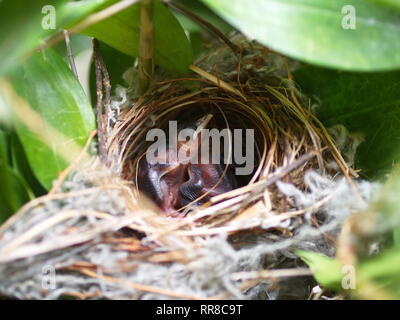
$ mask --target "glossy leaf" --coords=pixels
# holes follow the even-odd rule
[[[87,50],[91,50],[92,48],[92,42],[91,38],[80,34],[74,34],[70,35],[70,44],[74,58],[75,58],[81,53]],[[68,63],[68,54],[66,45],[65,41],[59,43],[53,47],[60,56]],[[79,61],[75,61],[76,65]]]
[[[17,66],[30,56],[39,45],[44,42],[47,37],[51,36],[60,31],[67,26],[71,26],[79,22],[91,14],[102,9],[116,1],[108,0],[74,1],[58,0],[37,0],[33,1],[17,0],[2,0],[0,4],[0,74],[5,73],[13,68]],[[54,25],[49,24],[49,19],[54,17]]]
[[[376,70],[386,70],[400,68],[400,12],[362,0],[355,0],[350,3],[346,0],[332,0],[326,1],[312,0],[202,0],[233,25],[246,34],[275,50],[290,56],[310,63],[347,70],[371,71]],[[346,28],[354,25],[355,29]]]
[[[206,21],[210,23],[220,31],[226,34],[227,33],[233,30],[233,27],[231,26],[217,15],[208,7],[200,1],[196,0],[174,0],[174,2],[180,5],[204,19]],[[196,22],[190,19],[174,10],[171,10],[178,19],[184,28],[186,30],[190,32],[197,32],[204,31],[203,27]]]
[[[29,200],[29,196],[28,191],[19,175],[12,170],[11,165],[11,160],[9,154],[9,146],[10,148],[9,139],[10,135],[5,131],[0,129],[0,180],[1,184],[0,201],[0,224],[26,202]]]
[[[10,164],[9,145],[9,140],[10,138],[8,132],[5,131],[0,128],[0,158],[4,163],[8,165]]]
[[[17,175],[22,184],[25,186],[27,193],[32,199],[34,195],[38,196],[44,194],[45,190],[43,188],[34,176],[27,159],[23,148],[16,134],[13,130],[9,129],[4,129],[0,128],[0,158],[3,164],[12,170],[15,175]]]
[[[354,271],[348,268],[349,266],[342,267],[338,260],[313,252],[298,251],[297,253],[307,264],[311,269],[315,277],[319,283],[328,288],[336,290],[342,290],[365,298],[374,299],[384,296],[396,299],[400,298],[400,274],[398,269],[400,258],[400,247],[395,247],[386,250],[377,255],[361,261]],[[346,276],[350,275],[350,271],[354,274],[355,290],[347,291],[342,286],[342,282]],[[371,286],[380,290],[376,292],[371,291]]]
[[[194,58],[196,59],[199,55],[206,47],[215,36],[214,34],[197,22],[187,17],[176,10],[171,9],[171,12],[175,15],[182,26],[185,30],[189,37],[192,48]],[[200,1],[196,0],[174,0],[174,2],[184,8],[188,11],[193,13],[212,25],[225,34],[234,30],[235,29],[224,20],[213,12],[210,8],[205,5]]]
[[[399,97],[400,87],[400,72],[372,73],[365,74],[359,73],[339,72],[311,66],[305,66],[295,72],[295,79],[305,94],[311,97],[316,97],[320,105],[316,110],[317,115],[327,127],[342,123],[352,133],[361,134],[365,140],[358,148],[356,159],[356,167],[362,169],[361,174],[368,177],[382,176],[390,171],[394,163],[399,162],[400,158],[400,101]]]
[[[14,172],[20,176],[27,188],[28,192],[32,198],[35,196],[39,196],[45,194],[45,189],[41,186],[39,182],[36,178],[32,170],[22,145],[15,132],[10,136],[11,153],[12,165]]]
[[[398,0],[367,0],[369,1],[376,4],[393,8],[400,10],[400,1]]]
[[[68,148],[69,143],[76,143],[82,146],[86,142],[90,131],[94,129],[94,116],[91,105],[78,81],[60,56],[50,49],[32,56],[19,70],[13,73],[13,82],[17,93],[26,99],[32,109],[36,110],[49,125],[59,131],[67,140],[60,145],[56,144],[50,148],[33,133],[17,120],[17,132],[26,153],[34,174],[45,188],[50,188],[52,182],[68,164],[59,156],[59,150]]]
[[[55,29],[44,29],[42,26],[42,21],[47,22],[46,17],[51,12],[46,10],[45,6],[52,6],[56,11],[62,2],[61,0],[37,0],[33,1],[17,0],[2,0],[0,4],[0,74],[5,73],[23,61],[29,51],[33,49],[40,44],[40,39],[55,32]],[[45,23],[45,27],[50,26]],[[45,7],[44,13],[41,12]],[[54,21],[57,23],[57,19]]]
[[[175,75],[184,73],[188,71],[188,67],[192,60],[192,53],[191,46],[182,28],[177,20],[163,4],[156,0],[154,10],[154,56],[155,62],[165,70]],[[136,4],[80,32],[86,35],[94,37],[102,41],[125,54],[132,56],[138,56],[139,36],[139,4]]]
[[[391,296],[389,297],[397,300],[400,299],[400,274],[399,270],[400,254],[400,246],[385,250],[376,256],[371,257],[360,265],[360,271],[369,278],[373,280],[378,286],[386,291]]]
[[[317,281],[323,285],[333,289],[340,289],[340,282],[343,276],[341,272],[341,266],[339,262],[333,258],[328,257],[319,253],[303,251],[298,250],[296,253],[310,268],[314,275]]]
[[[68,29],[80,22],[89,15],[107,7],[116,2],[115,0],[87,0],[85,1],[70,1],[62,5],[59,11],[60,19],[59,24],[63,29]]]
[[[18,175],[10,168],[1,163],[0,164],[0,179],[2,186],[2,190],[0,193],[0,223],[2,222],[21,207],[25,203],[29,200],[29,196],[25,186]]]

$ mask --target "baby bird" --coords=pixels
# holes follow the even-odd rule
[[[196,204],[200,205],[208,201],[212,197],[237,188],[237,184],[236,179],[229,167],[224,175],[225,165],[223,164],[190,164],[188,167],[189,180],[180,185],[179,189],[180,205],[185,206],[195,201],[196,201]]]
[[[208,201],[211,197],[231,190],[237,187],[236,179],[233,173],[228,169],[224,175],[225,164],[197,163],[199,164],[192,163],[187,159],[183,162],[169,145],[167,147],[164,154],[158,155],[159,162],[153,164],[149,163],[144,155],[139,162],[137,177],[138,189],[154,201],[157,206],[161,209],[169,216],[180,216],[179,209],[184,206],[191,204],[202,204]],[[201,130],[207,126],[212,116],[208,115],[193,122],[188,122],[180,126],[180,130],[187,128],[195,129],[193,135],[189,141],[181,142],[177,143],[178,150],[192,154],[196,154],[201,147]]]

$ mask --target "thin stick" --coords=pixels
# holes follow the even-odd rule
[[[90,270],[84,269],[79,271],[90,277],[95,278],[101,279],[108,282],[121,284],[139,291],[150,292],[177,298],[186,299],[197,300],[201,299],[212,300],[219,297],[207,297],[209,298],[202,297],[198,297],[179,293],[170,290],[152,286],[136,283],[128,280],[120,279],[108,276],[102,276]]]
[[[163,0],[164,3],[168,6],[172,8],[201,25],[211,32],[212,33],[213,33],[221,39],[224,43],[230,47],[235,54],[239,54],[241,49],[232,42],[219,30],[210,23],[202,18],[191,11],[188,10],[184,7],[176,3],[169,0]]]
[[[317,151],[313,151],[303,156],[297,160],[293,162],[284,168],[279,172],[274,174],[263,183],[261,184],[260,188],[265,188],[275,183],[291,172],[298,167],[310,160],[317,155]]]
[[[287,269],[267,270],[263,270],[247,272],[239,272],[230,274],[233,281],[243,280],[264,279],[270,279],[288,277],[310,276],[313,274],[310,269],[306,268],[293,268],[291,269]]]
[[[237,224],[229,224],[225,226],[213,228],[207,228],[209,227],[202,228],[198,228],[194,230],[188,230],[178,231],[177,234],[184,236],[188,236],[211,235],[221,233],[232,233],[236,231],[255,228],[262,224],[266,226],[268,224],[272,225],[276,225],[276,223],[298,216],[303,215],[308,212],[315,209],[320,207],[327,202],[332,198],[332,194],[306,208],[300,210],[284,212],[277,215],[273,215],[270,217],[262,221],[256,221],[252,224],[248,224],[244,227],[243,225]],[[236,217],[240,218],[240,214]],[[263,227],[263,229],[267,229],[267,227]],[[233,218],[232,222],[236,221]]]
[[[70,41],[69,34],[68,30],[64,30],[64,35],[67,51],[68,58],[70,67],[74,74],[79,81],[78,74],[76,67],[72,50]]]
[[[215,85],[240,97],[245,101],[246,101],[246,97],[238,90],[226,82],[211,74],[206,71],[195,65],[191,64],[189,67],[189,69],[203,77],[215,84]]]
[[[106,112],[105,113],[107,116],[107,122],[105,130],[108,137],[108,135],[110,131],[110,117],[111,111],[110,113],[111,93],[111,84],[109,75],[108,70],[101,54],[100,50],[98,48],[97,56],[100,64],[101,70],[103,77],[103,83],[105,90],[105,101],[104,108]]]
[[[92,25],[112,16],[138,2],[140,0],[123,0],[116,3],[98,12],[89,15],[86,19],[79,23],[69,29],[69,34],[77,33],[91,26]],[[27,53],[27,57],[34,53],[38,50],[42,50],[50,47],[54,45],[63,40],[64,36],[64,33],[57,33],[51,38],[43,44],[31,51]]]
[[[104,130],[103,119],[102,120],[103,112],[103,92],[102,67],[98,41],[95,39],[93,40],[94,56],[95,65],[96,83],[97,102],[96,106],[97,114],[96,113],[97,123],[97,128],[99,144],[99,153],[100,159],[102,163],[106,163],[106,143],[103,128]]]

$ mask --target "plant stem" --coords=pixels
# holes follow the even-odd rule
[[[106,139],[104,134],[103,107],[103,81],[105,85],[108,79],[108,85],[109,83],[108,71],[104,72],[104,63],[101,56],[99,48],[99,44],[97,40],[93,38],[93,48],[95,67],[96,84],[97,102],[96,107],[97,129],[99,144],[99,156],[102,163],[106,163],[107,157]],[[106,99],[109,104],[109,99],[110,87],[107,91]]]
[[[166,5],[189,18],[202,26],[212,33],[219,37],[224,43],[230,47],[235,54],[240,54],[240,48],[232,42],[222,32],[200,16],[191,11],[187,9],[183,6],[170,0],[162,0]]]
[[[69,34],[68,30],[64,30],[64,34],[67,51],[68,59],[70,67],[74,74],[79,81],[78,74],[75,63],[71,45],[70,40]]]
[[[140,30],[139,49],[138,72],[139,81],[138,88],[138,95],[141,95],[146,92],[149,86],[150,82],[153,72],[154,67],[153,58],[153,21],[154,1],[152,0],[140,0]]]

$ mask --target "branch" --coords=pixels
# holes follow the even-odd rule
[[[97,130],[99,143],[99,153],[100,159],[102,163],[106,163],[106,144],[104,132],[103,113],[103,81],[106,87],[106,95],[110,93],[110,88],[107,89],[107,80],[109,85],[108,74],[106,70],[104,73],[104,63],[100,53],[98,41],[95,39],[93,39],[93,47],[95,67],[96,83],[97,102],[96,107]],[[109,102],[109,97],[106,96],[106,102]]]

